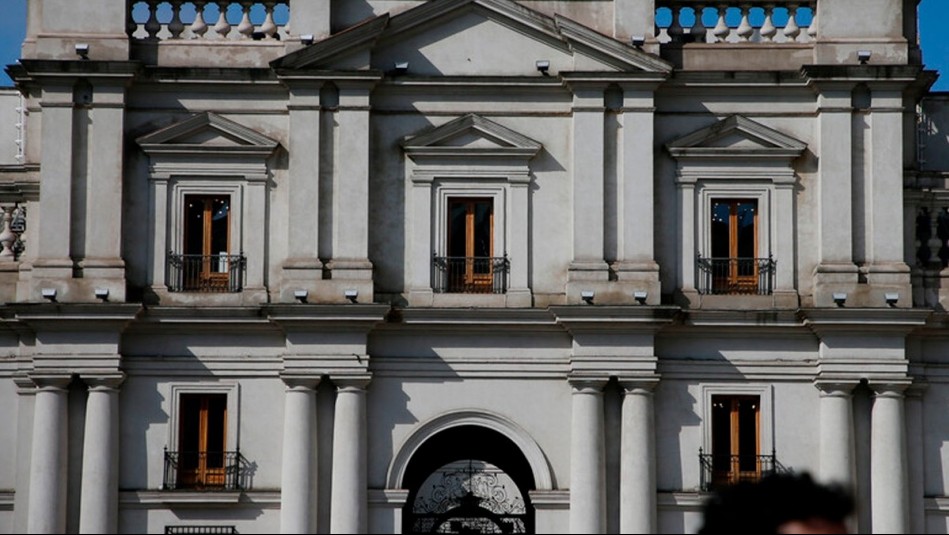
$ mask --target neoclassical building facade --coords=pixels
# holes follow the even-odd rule
[[[851,525],[859,533],[949,533],[949,145],[949,98],[929,92],[937,74],[926,69],[916,33],[917,0],[274,0],[270,1],[84,0],[30,0],[21,61],[6,68],[16,86],[0,96],[0,533],[695,533],[710,490],[777,471],[796,471],[848,486],[859,504]]]

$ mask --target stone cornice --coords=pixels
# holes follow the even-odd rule
[[[677,319],[681,309],[673,306],[556,306],[549,309],[556,318],[556,322],[572,334],[598,332],[613,332],[627,334],[633,334],[654,333],[661,329],[673,324]]]
[[[809,309],[801,309],[799,313],[804,324],[819,335],[838,333],[861,333],[865,335],[895,335],[906,336],[911,332],[924,326],[933,311],[925,309],[913,309],[829,308],[813,308]]]
[[[16,320],[25,324],[35,331],[50,330],[65,331],[109,330],[119,332],[123,331],[142,311],[142,306],[135,304],[70,304],[48,303],[23,303],[7,305],[14,312]]]

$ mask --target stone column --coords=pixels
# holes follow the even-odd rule
[[[873,533],[891,533],[896,534],[907,533],[909,520],[906,446],[905,442],[904,391],[908,385],[904,384],[870,384],[875,394],[871,417],[871,493],[872,527]]]
[[[42,109],[41,117],[43,165],[40,174],[40,188],[42,192],[41,209],[42,216],[39,220],[39,242],[35,244],[37,260],[34,264],[33,278],[61,279],[71,278],[73,266],[70,253],[73,164],[73,91],[71,84],[62,86],[44,86],[41,103]],[[38,295],[40,286],[34,285]]]
[[[530,217],[526,210],[520,210],[516,207],[527,207],[529,203],[529,191],[531,178],[529,173],[517,174],[512,173],[510,177],[510,199],[506,204],[507,209],[506,218],[509,223],[507,227],[507,239],[508,247],[506,252],[510,259],[510,280],[507,295],[507,307],[532,307],[532,298],[528,283],[529,279],[528,267],[530,262]]]
[[[568,82],[573,93],[573,163],[572,167],[573,185],[573,259],[569,267],[568,281],[581,281],[575,288],[568,287],[568,301],[579,302],[582,283],[608,281],[608,267],[604,259],[604,243],[605,117],[604,93],[606,86],[602,83],[578,80]]]
[[[321,104],[320,95],[323,81],[287,81],[290,92],[289,112],[290,132],[288,188],[288,257],[283,266],[285,283],[282,299],[291,303],[294,299],[293,290],[304,288],[315,294],[315,281],[322,279],[322,263],[319,259],[319,181],[321,137]]]
[[[334,280],[341,279],[361,283],[352,287],[360,290],[360,298],[367,302],[372,302],[372,265],[368,258],[370,131],[369,119],[371,82],[337,82],[339,94],[338,128],[334,177],[332,261],[330,265]]]
[[[606,381],[596,380],[575,380],[571,382],[572,390],[571,460],[570,481],[570,533],[600,534],[605,532],[606,520],[605,478],[605,446],[603,392]]]
[[[81,488],[79,533],[118,533],[118,528],[119,430],[119,387],[126,377],[121,372],[113,375],[84,378],[89,390],[87,398]]]
[[[819,263],[815,271],[817,285],[815,298],[819,307],[833,305],[832,292],[846,289],[846,285],[857,283],[857,269],[853,262],[853,226],[852,195],[853,168],[852,119],[852,84],[821,84],[818,100],[819,118],[818,154],[819,158],[818,195],[818,251]]]
[[[96,287],[109,288],[109,301],[120,302],[125,301],[125,267],[121,249],[122,215],[121,210],[102,209],[108,206],[122,206],[124,166],[125,87],[123,79],[119,85],[115,82],[94,84],[92,108],[89,112],[91,124],[88,131],[87,161],[88,167],[85,196],[85,226],[84,257],[80,262],[84,278],[94,280]],[[83,296],[87,300],[95,299],[93,295]]]
[[[852,490],[855,483],[855,465],[852,391],[856,385],[852,383],[819,382],[814,385],[820,390],[820,477],[824,482],[841,484]]]
[[[903,245],[903,173],[903,159],[895,149],[903,146],[903,84],[871,84],[872,105],[870,117],[871,129],[868,141],[871,145],[870,168],[867,179],[869,208],[865,225],[868,229],[868,281],[871,285],[884,287],[884,291],[896,292],[900,294],[899,302],[907,306],[911,304],[910,267],[904,262]]]
[[[620,507],[620,533],[655,533],[657,529],[657,503],[653,389],[656,383],[652,382],[623,382],[624,398],[622,411]]]
[[[317,389],[320,378],[288,378],[284,377],[286,383],[281,491],[281,533],[314,533],[316,529],[317,489]]]
[[[907,442],[909,513],[909,533],[924,533],[926,529],[925,496],[925,475],[924,448],[925,432],[923,416],[923,396],[928,386],[924,383],[914,383],[906,392],[905,402]]]
[[[65,483],[67,470],[67,422],[68,386],[71,381],[69,376],[56,375],[31,377],[37,386],[35,397],[29,498],[28,533],[47,534],[64,533],[66,528],[66,487]]]
[[[369,378],[338,378],[333,380],[337,387],[337,394],[334,421],[332,490],[330,526],[331,533],[368,533],[368,490],[367,467],[368,457],[366,415],[366,389],[369,382]]]
[[[660,304],[659,267],[655,260],[654,247],[654,144],[654,86],[638,84],[625,86],[622,113],[619,118],[622,130],[617,189],[622,208],[619,213],[617,233],[618,245],[616,269],[618,280],[632,286],[631,291],[646,291],[649,304]]]

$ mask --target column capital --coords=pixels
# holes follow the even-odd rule
[[[873,398],[886,398],[903,399],[906,395],[906,391],[912,384],[910,380],[896,380],[892,381],[872,382],[868,384],[874,394]]]
[[[110,390],[117,391],[124,382],[127,375],[123,372],[112,372],[101,374],[81,374],[80,377],[86,384],[90,391],[108,391]]]
[[[619,383],[624,391],[624,395],[653,395],[655,388],[658,386],[660,379],[657,375],[653,377],[639,377],[619,378]]]
[[[568,382],[573,389],[575,394],[581,393],[584,394],[602,394],[604,388],[608,382],[608,378],[590,377],[582,377],[574,376],[572,377],[568,377]]]
[[[330,376],[330,378],[336,387],[338,391],[365,391],[372,379],[371,375],[339,375],[335,376]]]
[[[820,397],[840,397],[851,398],[854,388],[858,385],[858,381],[836,380],[820,380],[814,381],[814,385],[820,392]]]
[[[38,390],[61,390],[65,391],[72,380],[72,374],[40,373],[32,373],[28,375],[30,379],[35,385]]]
[[[280,377],[287,387],[288,391],[316,390],[321,382],[321,376],[302,375],[290,374],[284,372],[280,374]]]

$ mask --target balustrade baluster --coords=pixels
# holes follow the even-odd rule
[[[684,35],[684,27],[681,25],[682,7],[672,7],[670,9],[672,13],[672,21],[668,30],[668,34],[673,42],[681,42]]]
[[[191,33],[198,38],[202,38],[209,28],[204,18],[204,12],[207,1],[199,0],[194,1],[195,9],[195,18],[191,26]]]
[[[136,2],[133,0],[128,0],[126,12],[127,10],[126,30],[127,34],[130,38],[134,38],[134,34],[138,29],[138,25],[135,21],[133,15],[133,9]]]
[[[217,0],[217,4],[219,8],[219,18],[213,28],[216,33],[222,38],[226,39],[231,30],[231,26],[226,17],[227,13],[227,9],[230,2],[226,0]]]
[[[795,42],[798,36],[801,32],[800,28],[796,22],[798,5],[794,4],[788,4],[788,22],[784,29],[784,34],[787,38],[788,43]]]
[[[707,28],[704,26],[703,17],[705,6],[704,4],[697,4],[695,8],[695,23],[691,31],[693,42],[703,43],[707,43]]]
[[[276,3],[275,1],[268,1],[264,3],[266,14],[265,20],[260,28],[260,32],[264,34],[268,38],[273,38],[278,29],[273,17],[274,8]]]
[[[760,35],[765,42],[773,42],[774,38],[777,33],[777,29],[774,25],[772,20],[775,4],[771,3],[764,6],[765,14],[765,19],[760,31]]]
[[[816,41],[819,29],[818,24],[818,11],[817,6],[815,1],[811,5],[811,9],[813,14],[811,23],[807,30],[807,34],[811,41]]]
[[[156,39],[161,29],[161,25],[157,16],[157,11],[160,0],[147,0],[149,12],[149,17],[144,27],[147,33],[149,39]]]
[[[739,37],[741,42],[748,42],[754,34],[754,29],[749,20],[750,4],[742,4],[740,7],[742,17],[741,22],[736,32]]]
[[[726,21],[726,15],[728,4],[719,4],[718,8],[718,21],[716,26],[713,31],[713,35],[717,38],[717,42],[726,42],[731,30]]]
[[[253,2],[251,1],[242,1],[240,2],[242,9],[242,19],[237,29],[238,33],[245,39],[250,38],[254,32],[255,28],[254,24],[250,21],[250,12]]]
[[[179,39],[185,28],[184,24],[182,22],[180,17],[181,3],[179,2],[172,2],[172,18],[168,25],[168,29],[171,35],[170,39]]]
[[[2,222],[3,230],[0,234],[0,245],[2,245],[2,251],[0,251],[0,261],[11,261],[15,260],[15,253],[13,248],[16,241],[16,234],[12,231],[11,224],[15,207],[11,206],[3,206],[0,210],[2,210]]]

